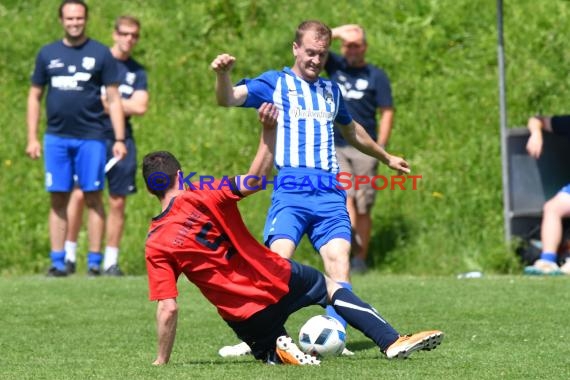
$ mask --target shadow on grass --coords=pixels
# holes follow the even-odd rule
[[[360,351],[367,350],[372,348],[377,347],[375,343],[369,340],[362,340],[358,341],[351,341],[347,346],[347,348],[355,353],[355,356],[358,355],[358,351]]]
[[[367,261],[370,267],[378,269],[384,264],[388,253],[396,249],[397,249],[398,243],[404,241],[409,242],[413,237],[410,233],[409,223],[403,215],[399,214],[388,220],[385,218],[381,218],[373,222],[373,223]]]

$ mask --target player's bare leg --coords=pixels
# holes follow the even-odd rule
[[[103,267],[104,274],[114,276],[122,276],[123,274],[118,265],[118,258],[120,243],[123,235],[125,220],[126,196],[111,194],[109,198],[109,211],[106,223],[106,244]]]
[[[88,209],[88,243],[89,251],[87,259],[88,265],[88,274],[96,276],[100,274],[100,266],[102,261],[101,248],[104,231],[105,221],[105,214],[101,191],[94,192],[84,192],[85,202]]]
[[[83,211],[85,206],[83,192],[78,188],[74,188],[71,194],[68,206],[67,207],[68,225],[65,244],[66,258],[65,256],[66,270],[68,274],[74,273],[76,268],[76,252],[79,233],[82,225],[83,215]]]
[[[64,247],[67,225],[67,210],[66,210],[70,194],[66,192],[52,192],[50,195],[50,210],[48,219],[51,250],[50,254],[52,263],[52,266],[48,272],[48,276],[58,277],[62,277],[66,275],[64,262],[65,254]]]

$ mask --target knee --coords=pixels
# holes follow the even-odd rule
[[[87,192],[89,193],[84,193],[84,195],[85,205],[89,208],[98,208],[103,206],[101,192]]]
[[[109,199],[109,207],[111,211],[123,213],[124,210],[126,205],[126,198],[121,196],[111,196]]]
[[[562,214],[562,210],[563,208],[558,199],[556,197],[549,200],[544,204],[543,209],[543,215],[546,216],[558,216]]]
[[[54,210],[64,210],[68,207],[67,206],[69,199],[69,194],[67,193],[51,193],[51,208]]]

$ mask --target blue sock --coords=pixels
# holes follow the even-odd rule
[[[61,271],[65,271],[65,251],[51,251],[50,253],[50,257],[52,262],[52,266]]]
[[[377,344],[383,352],[393,343],[399,338],[398,332],[386,321],[382,317],[373,307],[365,303],[349,290],[343,288],[338,290],[333,294],[332,303],[335,309],[349,324],[363,333]]]
[[[543,260],[555,263],[557,262],[557,254],[553,252],[549,252],[543,251],[540,256],[540,259]]]
[[[326,308],[326,315],[327,315],[339,321],[343,326],[346,330],[347,323],[346,320],[337,313],[332,305],[328,305]],[[344,282],[338,282],[338,284],[342,286],[345,289],[352,291],[352,286],[350,283]]]
[[[87,257],[87,264],[88,268],[93,268],[100,269],[101,264],[103,257],[101,253],[97,252],[93,252],[89,251]]]

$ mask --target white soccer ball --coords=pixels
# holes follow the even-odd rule
[[[301,328],[299,334],[299,346],[301,350],[310,355],[323,357],[340,355],[345,347],[346,339],[346,333],[344,328],[340,322],[333,318],[325,315],[318,315],[309,319]]]

